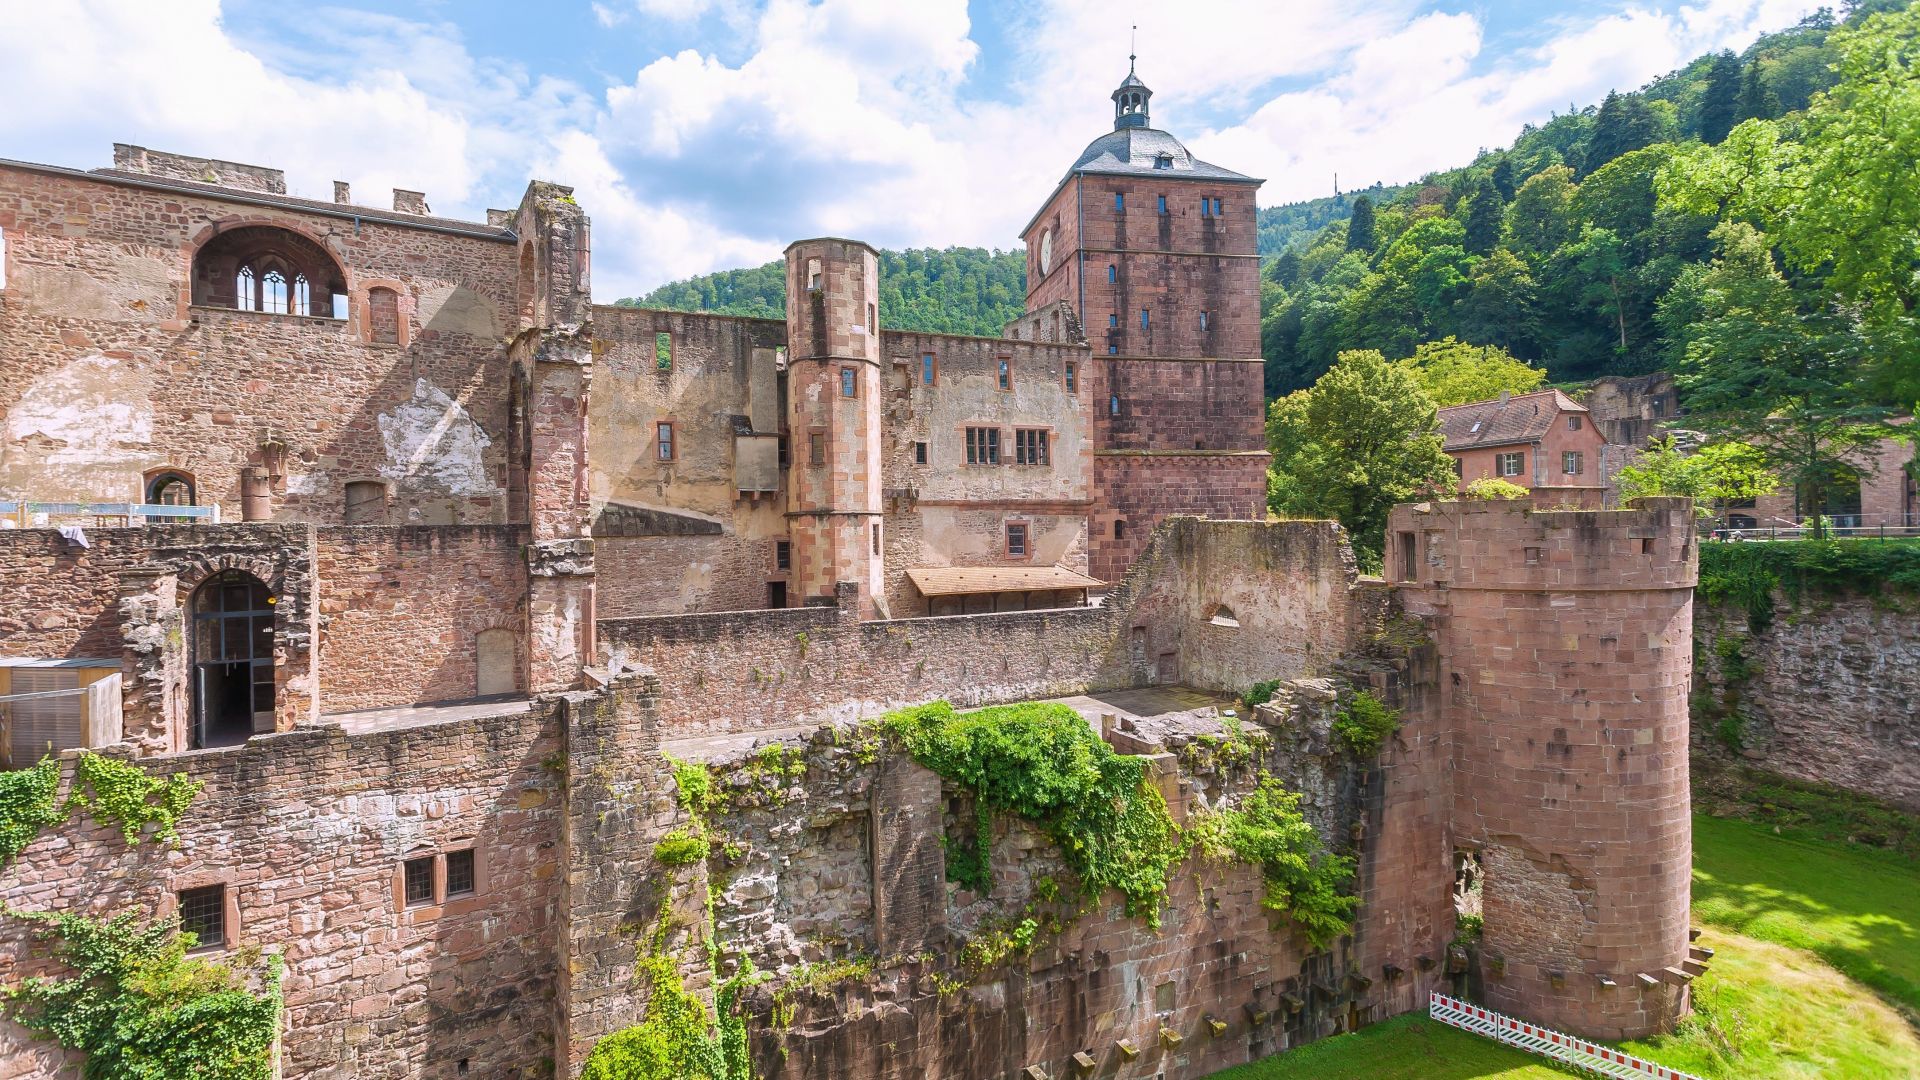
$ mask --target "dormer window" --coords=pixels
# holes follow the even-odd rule
[[[1173,158],[1171,154],[1162,153],[1156,157],[1154,167],[1157,169],[1173,169]]]

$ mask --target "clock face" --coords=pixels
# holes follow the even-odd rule
[[[1052,259],[1053,233],[1050,228],[1042,235],[1039,251],[1039,260],[1040,270],[1043,275],[1050,272]]]

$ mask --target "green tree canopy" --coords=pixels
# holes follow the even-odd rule
[[[1448,337],[1420,344],[1412,356],[1395,364],[1413,378],[1436,407],[1445,407],[1497,397],[1501,392],[1526,393],[1546,383],[1546,372],[1515,358],[1505,350],[1492,345],[1476,345]]]
[[[1778,487],[1778,480],[1768,467],[1764,453],[1747,444],[1730,441],[1709,443],[1693,454],[1681,453],[1670,436],[1655,444],[1632,464],[1622,467],[1616,475],[1622,501],[1655,496],[1684,496],[1695,500],[1696,510],[1704,515],[1732,504],[1772,494]]]
[[[1372,350],[1342,352],[1334,365],[1310,389],[1298,391],[1271,403],[1267,428],[1273,463],[1269,481],[1269,506],[1280,515],[1333,518],[1350,532],[1355,551],[1364,566],[1379,567],[1387,517],[1394,504],[1451,485],[1454,475],[1452,460],[1442,452],[1435,407],[1411,374]]]
[[[1346,235],[1346,250],[1371,254],[1375,245],[1375,216],[1373,201],[1363,194],[1354,201]]]
[[[1736,122],[1739,100],[1742,88],[1740,60],[1728,49],[1716,55],[1709,69],[1697,112],[1697,130],[1702,141],[1708,144],[1716,144],[1723,140]]]

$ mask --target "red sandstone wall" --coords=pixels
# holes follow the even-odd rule
[[[1406,544],[1415,544],[1416,576],[1400,588],[1407,610],[1430,617],[1438,640],[1445,714],[1453,731],[1454,842],[1479,852],[1484,870],[1482,967],[1487,1004],[1549,1025],[1603,1038],[1635,1037],[1669,1027],[1687,1008],[1686,988],[1673,979],[1645,989],[1636,976],[1662,974],[1687,958],[1690,860],[1687,709],[1691,664],[1691,592],[1697,571],[1691,505],[1663,498],[1626,511],[1557,513],[1481,503],[1438,503],[1429,514],[1400,506],[1389,523],[1386,567],[1400,577]]]
[[[1262,450],[1219,453],[1166,453],[1163,457],[1131,452],[1110,452],[1097,456],[1095,473],[1099,504],[1089,524],[1090,574],[1104,581],[1119,581],[1134,560],[1145,550],[1154,529],[1169,515],[1188,515],[1226,519],[1265,519],[1267,453]],[[1116,536],[1116,522],[1124,522],[1122,535]]]
[[[393,529],[330,526],[316,531],[316,565],[318,582],[320,706],[325,713],[472,698],[477,694],[478,633],[505,628],[524,649],[526,626],[527,565],[522,551],[527,530],[510,525]],[[524,667],[524,656],[512,661],[517,672]],[[527,685],[522,672],[516,685]]]
[[[180,826],[181,847],[171,852],[154,843],[130,850],[115,832],[74,823],[32,844],[0,878],[8,902],[32,910],[169,912],[175,890],[225,882],[239,914],[236,942],[282,948],[287,961],[284,1075],[291,1080],[396,1080],[448,1076],[536,1077],[550,1056],[558,910],[559,777],[543,764],[561,746],[552,710],[366,736],[314,729],[257,738],[242,747],[145,760],[152,771],[184,771],[207,785]],[[407,856],[467,846],[478,849],[483,883],[477,897],[439,909],[395,910],[395,876]],[[56,1059],[9,1028],[0,1030],[0,1073],[23,1080],[53,1080]],[[0,928],[0,977],[10,973],[25,951],[23,927],[11,921]]]
[[[106,180],[0,168],[0,228],[7,232],[8,287],[0,296],[0,494],[46,500],[140,500],[143,473],[167,466],[192,473],[202,505],[218,502],[226,520],[240,520],[239,474],[269,434],[288,445],[287,478],[273,503],[276,519],[339,522],[344,512],[344,483],[380,479],[390,484],[390,520],[396,523],[505,520],[506,373],[499,344],[513,296],[513,248],[499,240],[228,203],[215,192],[191,195],[154,191]],[[219,226],[238,223],[284,225],[323,245],[345,268],[353,307],[346,322],[186,306],[192,251]],[[362,337],[366,290],[376,283],[400,291],[408,344],[376,345]],[[430,431],[437,441],[423,454],[416,443]]]

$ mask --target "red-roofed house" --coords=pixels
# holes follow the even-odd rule
[[[1602,466],[1603,435],[1592,422],[1588,408],[1555,388],[1526,394],[1503,393],[1499,398],[1442,408],[1437,413],[1445,451],[1454,458],[1461,486],[1484,477],[1498,477],[1531,489],[1537,502],[1548,504],[1567,503],[1597,507],[1603,503],[1608,481]]]

